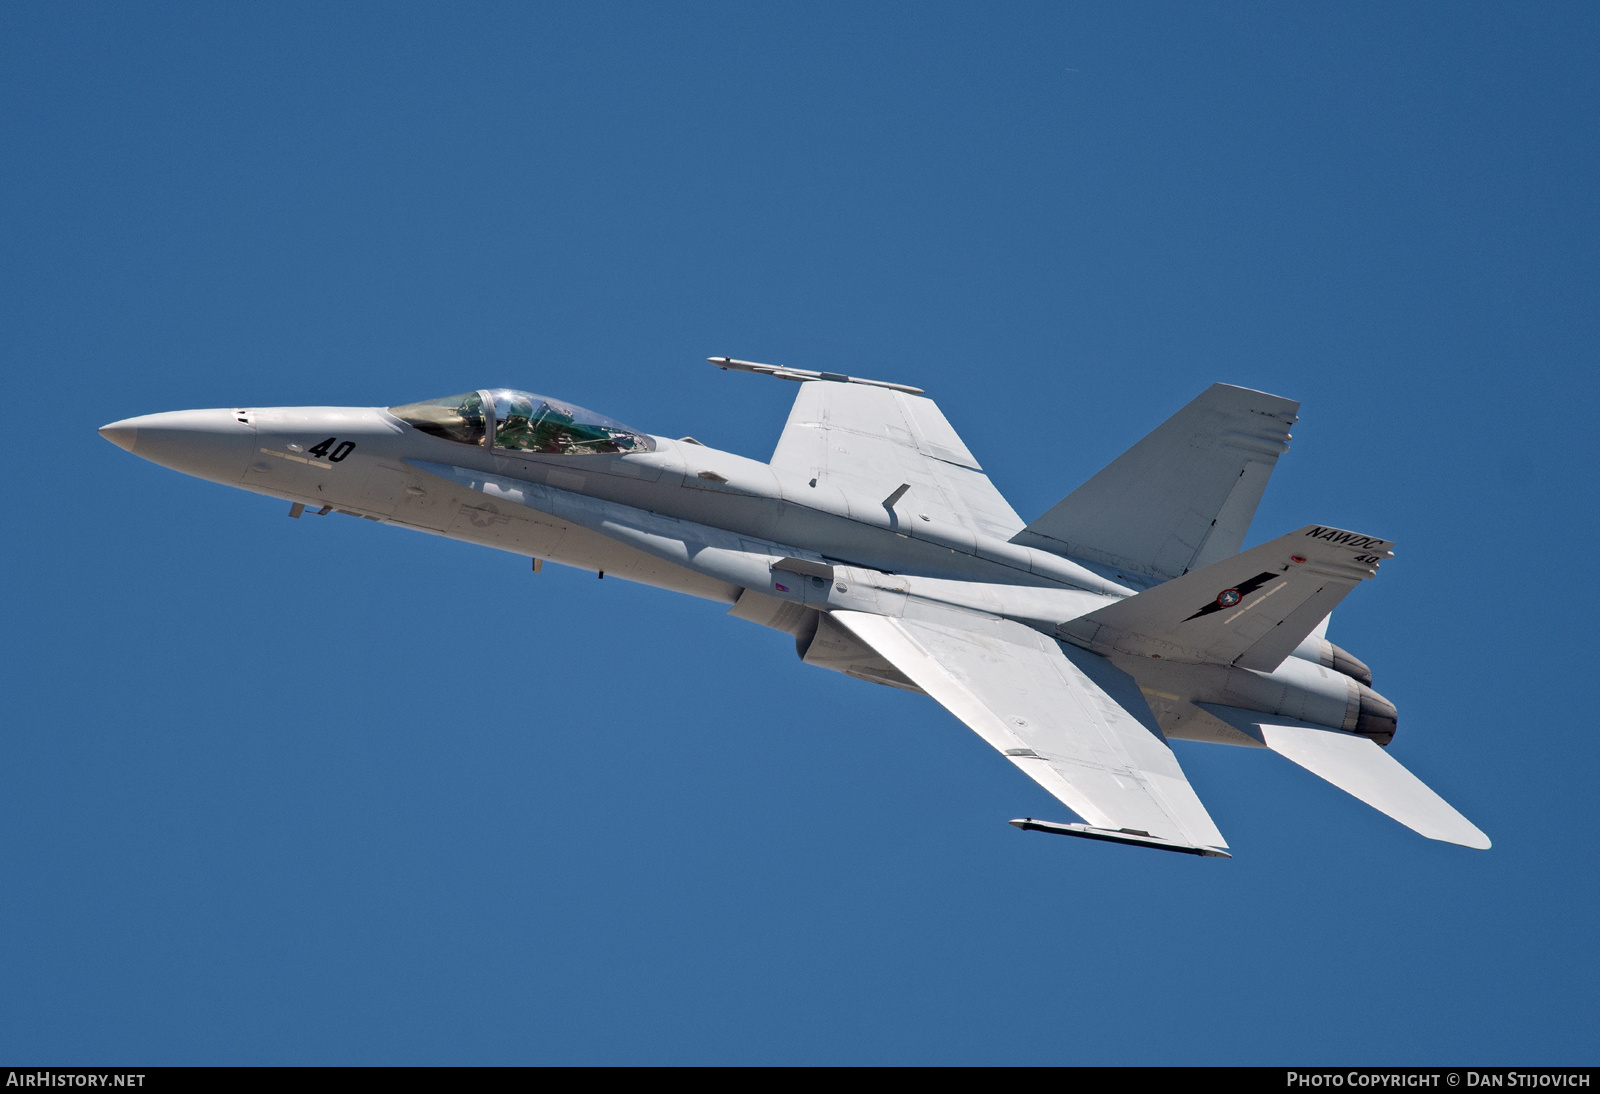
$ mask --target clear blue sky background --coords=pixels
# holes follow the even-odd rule
[[[39,1063],[1262,1063],[1591,1062],[1597,1059],[1595,597],[1600,11],[1588,4],[10,4],[0,10],[0,339],[7,467],[4,727],[0,735],[0,1061]],[[196,406],[396,403],[497,384],[557,394],[644,428],[767,458],[796,388],[704,365],[711,353],[856,373],[927,387],[1025,518],[1033,518],[1214,380],[1259,387],[1305,403],[1249,541],[1320,521],[1396,539],[1398,557],[1336,613],[1330,636],[1369,662],[1402,716],[1393,752],[1494,838],[1486,854],[1428,842],[1273,755],[1184,743],[1178,753],[1238,857],[1216,862],[1019,833],[1006,819],[1060,810],[933,702],[800,665],[787,638],[724,618],[716,605],[358,521],[285,519],[286,505],[163,471],[98,439],[96,426],[129,415]]]

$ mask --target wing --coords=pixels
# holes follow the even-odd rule
[[[933,401],[907,393],[851,383],[812,381],[803,383],[770,463],[776,471],[840,488],[847,497],[898,508],[902,514],[928,513],[1005,542],[1022,529],[1024,523],[989,480]]]
[[[944,612],[934,621],[835,611],[831,616],[1086,821],[1086,827],[1028,821],[1028,827],[1222,857],[1226,844],[1185,777],[1132,678],[1097,655],[1062,644],[1015,622]]]
[[[1298,403],[1271,394],[1216,383],[1016,536],[1013,543],[1111,565],[1166,580],[1238,552],[1279,455],[1288,448],[1288,428],[1297,420]]]

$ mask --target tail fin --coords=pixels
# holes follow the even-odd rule
[[[1216,383],[1013,538],[1013,543],[1126,569],[1164,581],[1239,552],[1278,455],[1287,450],[1288,428],[1297,420],[1298,402],[1232,385]]]
[[[1380,559],[1391,557],[1393,543],[1332,528],[1309,526],[1062,624],[1057,633],[1063,638],[1100,653],[1122,653],[1272,671],[1321,623],[1344,596],[1362,580],[1375,576]]]

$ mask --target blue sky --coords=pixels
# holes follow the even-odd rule
[[[1591,5],[33,4],[0,11],[0,323],[10,491],[0,772],[0,1059],[45,1063],[1594,1063],[1598,1053],[1592,544],[1596,543],[1600,16]],[[1179,757],[1237,855],[1217,862],[1020,833],[1003,822],[1054,805],[933,702],[800,665],[786,637],[723,618],[719,606],[353,520],[287,521],[283,504],[176,475],[106,445],[94,428],[129,415],[198,406],[397,403],[496,384],[553,393],[646,429],[766,458],[796,389],[703,364],[718,353],[925,386],[1024,518],[1035,517],[1214,380],[1258,387],[1304,402],[1249,543],[1316,521],[1396,539],[1398,556],[1338,610],[1329,636],[1367,661],[1402,714],[1393,752],[1495,839],[1487,854],[1426,841],[1275,756],[1180,742]]]

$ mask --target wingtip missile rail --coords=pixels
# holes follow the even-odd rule
[[[1073,836],[1095,840],[1176,852],[1204,857],[1231,858],[1231,854],[1221,848],[1185,844],[1152,836],[1147,833],[1125,829],[1111,830],[1088,825],[1037,820],[1031,817],[1013,819],[1007,823],[1023,831],[1035,831]]]
[[[721,369],[750,372],[798,382],[823,380],[833,382],[857,384],[888,389],[914,395],[925,395],[925,389],[891,382],[854,377],[840,373],[817,371],[745,361],[726,357],[709,357],[708,361]]]

